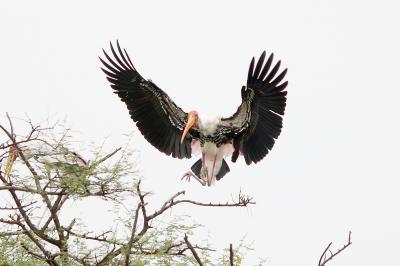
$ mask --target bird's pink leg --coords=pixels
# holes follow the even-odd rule
[[[200,178],[202,179],[206,179],[203,181],[206,181],[207,177],[207,171],[205,161],[205,154],[206,153],[202,152],[202,166],[200,174]]]
[[[217,155],[217,153],[214,157],[212,169],[211,179],[209,179],[208,180],[208,186],[211,186],[211,181],[213,180],[210,180],[213,178],[214,174],[215,167]]]

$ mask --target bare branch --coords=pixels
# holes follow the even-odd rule
[[[107,231],[97,235],[89,236],[90,232],[88,233],[78,233],[71,230],[71,228],[67,227],[63,227],[63,231],[64,230],[69,234],[73,235],[75,237],[84,239],[91,240],[99,242],[103,242],[115,245],[124,245],[124,243],[117,241],[108,239],[106,235],[110,233],[111,233],[111,231]]]
[[[13,189],[9,189],[8,191],[9,191],[16,205],[17,205],[18,211],[22,216],[24,220],[31,230],[38,236],[44,240],[54,245],[59,246],[59,240],[54,239],[45,234],[38,229],[33,223],[29,217],[22,204],[21,205],[21,201]]]
[[[6,224],[14,225],[18,225],[18,223],[13,220],[7,220],[3,218],[0,218],[0,222]]]
[[[68,198],[68,195],[59,194],[56,199],[53,205],[50,210],[50,213],[57,213],[58,211]],[[44,232],[48,227],[50,223],[53,219],[53,217],[54,216],[50,215],[45,223],[40,230],[40,231]],[[64,189],[60,192],[64,192],[67,190],[65,189]]]
[[[58,264],[53,258],[52,260],[52,256],[39,241],[35,236],[34,236],[32,231],[28,230],[22,222],[20,222],[20,218],[18,216],[18,219],[15,219],[11,218],[22,230],[32,241],[41,251],[46,258],[46,261],[50,261],[51,263],[48,264],[53,265],[58,265]],[[34,233],[37,235],[37,234],[35,231]]]
[[[12,121],[8,113],[9,112],[6,112],[6,116],[8,120],[10,128],[10,132],[12,136],[15,136],[13,125]]]
[[[130,239],[128,243],[128,246],[125,258],[125,265],[128,266],[129,266],[129,259],[131,252],[132,247],[134,240],[137,224],[138,219],[139,211],[141,208],[141,204],[143,203],[139,203],[135,211],[135,215]]]
[[[67,254],[66,255],[66,256],[83,265],[85,266],[92,265],[88,263],[86,261],[86,256],[82,258],[80,258],[69,253]],[[65,256],[63,253],[57,253],[52,256],[55,258],[62,256]],[[68,263],[67,265],[69,265]]]
[[[142,236],[146,233],[149,228],[149,221],[152,219],[147,216],[146,204],[144,200],[144,197],[148,194],[146,193],[143,194],[140,188],[141,180],[139,180],[139,181],[136,188],[137,188],[137,192],[139,197],[140,203],[140,207],[142,211],[143,219],[143,226],[142,230],[138,233],[138,236]]]
[[[47,258],[39,254],[32,251],[23,243],[21,243],[21,247],[25,249],[27,252],[27,253],[40,260],[47,261]]]
[[[0,207],[0,210],[18,210],[18,207]],[[37,201],[33,201],[27,204],[23,205],[22,204],[22,208],[24,208],[34,205],[36,202],[37,204]],[[1,186],[0,189],[1,191]]]
[[[203,266],[203,264],[199,256],[196,251],[192,245],[189,241],[187,236],[185,233],[184,240],[187,246],[193,255],[199,265],[199,266]]]
[[[352,244],[351,239],[351,231],[349,231],[348,238],[348,242],[341,248],[336,251],[337,252],[332,253],[330,249],[332,242],[330,242],[321,255],[318,264],[318,266],[324,266],[337,255],[339,254],[349,246]],[[327,254],[328,250],[330,253],[330,255],[328,257]]]
[[[161,208],[162,209],[167,208],[167,205],[172,202],[173,202],[175,198],[181,195],[184,195],[185,193],[184,189],[183,191],[178,192],[171,197],[165,202]]]
[[[256,202],[252,201],[252,198],[248,197],[244,197],[239,195],[239,199],[238,202],[228,203],[206,203],[198,202],[191,200],[178,200],[174,201],[174,199],[180,195],[181,195],[185,194],[185,190],[177,193],[173,196],[166,202],[164,204],[161,209],[148,216],[149,220],[153,219],[174,206],[183,203],[187,203],[200,206],[207,207],[246,207],[247,205],[256,204]]]
[[[234,266],[234,256],[233,247],[231,243],[230,246],[230,251],[229,249],[230,253],[230,266]]]
[[[108,159],[114,155],[123,148],[120,147],[114,150],[114,151],[100,159],[101,160],[96,161],[96,164],[100,164]]]

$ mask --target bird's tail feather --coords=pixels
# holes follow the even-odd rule
[[[230,169],[226,161],[223,158],[221,167],[220,169],[216,176],[216,179],[219,180],[223,177],[229,172],[230,172]],[[201,176],[202,160],[200,159],[196,161],[191,167],[192,172],[198,177],[200,177]]]
[[[230,169],[228,165],[224,159],[222,160],[222,164],[220,169],[217,175],[216,174],[216,179],[219,180],[225,175],[229,172],[230,172]]]
[[[191,169],[194,174],[198,177],[200,177],[202,165],[202,160],[201,159],[197,160],[192,166]]]

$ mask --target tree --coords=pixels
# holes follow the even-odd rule
[[[214,208],[245,207],[255,203],[251,197],[239,193],[237,199],[223,203],[204,203],[185,198],[185,191],[178,191],[164,202],[161,207],[151,210],[148,205],[149,192],[143,191],[141,183],[131,162],[131,152],[127,149],[118,148],[106,154],[98,146],[85,159],[72,145],[72,140],[68,129],[56,124],[50,127],[35,125],[29,120],[23,121],[28,128],[24,135],[15,133],[13,120],[7,115],[8,125],[0,124],[0,129],[4,134],[0,134],[0,194],[5,200],[0,201],[0,265],[155,265],[240,265],[243,258],[243,244],[234,249],[232,243],[221,258],[213,260],[211,254],[214,250],[207,245],[193,244],[189,239],[198,225],[188,223],[183,216],[168,220],[162,214],[178,205],[188,204],[200,207]],[[67,202],[87,200],[94,197],[103,202],[112,203],[113,207],[123,206],[127,202],[135,202],[133,208],[125,208],[123,214],[116,214],[115,221],[119,226],[118,230],[111,226],[109,230],[96,232],[86,229],[84,222],[77,217],[67,220],[62,217]],[[348,243],[333,254],[330,250],[331,242],[321,255],[318,265],[324,266],[352,243],[349,233]]]
[[[155,210],[149,210],[148,205],[149,192],[142,191],[141,185],[130,162],[131,152],[119,148],[107,154],[103,154],[100,148],[96,149],[88,160],[79,154],[71,145],[71,141],[68,131],[59,125],[43,128],[27,120],[28,130],[25,135],[15,134],[13,120],[7,115],[8,126],[0,124],[0,128],[4,134],[0,144],[1,181],[0,192],[7,193],[8,200],[0,206],[2,213],[0,221],[3,225],[0,234],[0,265],[143,265],[148,264],[177,265],[190,263],[201,265],[205,262],[209,265],[213,264],[210,254],[213,250],[209,247],[190,243],[189,237],[198,225],[189,225],[179,216],[165,225],[156,221],[168,210],[182,204],[189,204],[201,207],[244,207],[255,203],[250,197],[240,194],[236,201],[223,203],[203,203],[184,198],[185,191],[180,191],[170,197],[162,206]],[[92,232],[85,229],[84,222],[76,218],[69,221],[62,219],[64,208],[69,201],[85,200],[92,197],[119,205],[127,201],[136,200],[135,208],[126,210],[125,214],[116,218],[122,227],[118,231],[111,229],[104,232]],[[230,246],[230,253],[213,263],[218,265],[222,261],[240,264],[241,258],[240,250],[234,251]]]

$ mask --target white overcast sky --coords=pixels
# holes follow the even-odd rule
[[[283,131],[271,153],[259,164],[248,167],[242,162],[230,164],[231,172],[212,188],[204,188],[195,183],[180,182],[180,177],[196,159],[179,161],[159,153],[137,131],[132,141],[132,148],[140,150],[138,161],[145,186],[155,192],[154,201],[161,201],[179,190],[186,189],[188,197],[206,201],[225,201],[240,190],[253,196],[258,204],[248,209],[225,209],[177,208],[172,214],[187,213],[207,228],[206,234],[198,236],[202,239],[211,236],[210,240],[218,250],[238,241],[245,235],[249,242],[254,241],[255,251],[249,254],[245,265],[251,265],[257,256],[267,257],[269,265],[316,265],[320,254],[329,241],[334,241],[334,249],[346,241],[348,229],[353,231],[353,245],[330,264],[340,266],[356,266],[395,265],[398,261],[400,233],[399,117],[400,7],[397,1],[203,1],[196,3],[185,1],[66,1],[62,5],[51,1],[3,1],[0,5],[0,65],[1,85],[0,119],[4,124],[6,111],[16,118],[28,113],[37,122],[49,117],[56,119],[66,117],[69,125],[79,132],[78,138],[100,142],[107,136],[109,147],[117,147],[124,144],[123,134],[136,130],[123,103],[113,94],[103,74],[97,57],[109,42],[118,39],[129,52],[136,67],[144,77],[150,78],[163,89],[186,111],[194,109],[201,113],[230,115],[240,102],[240,89],[245,81],[250,60],[265,50],[274,53],[288,69],[288,99]],[[95,205],[82,214],[97,221],[103,220]]]

